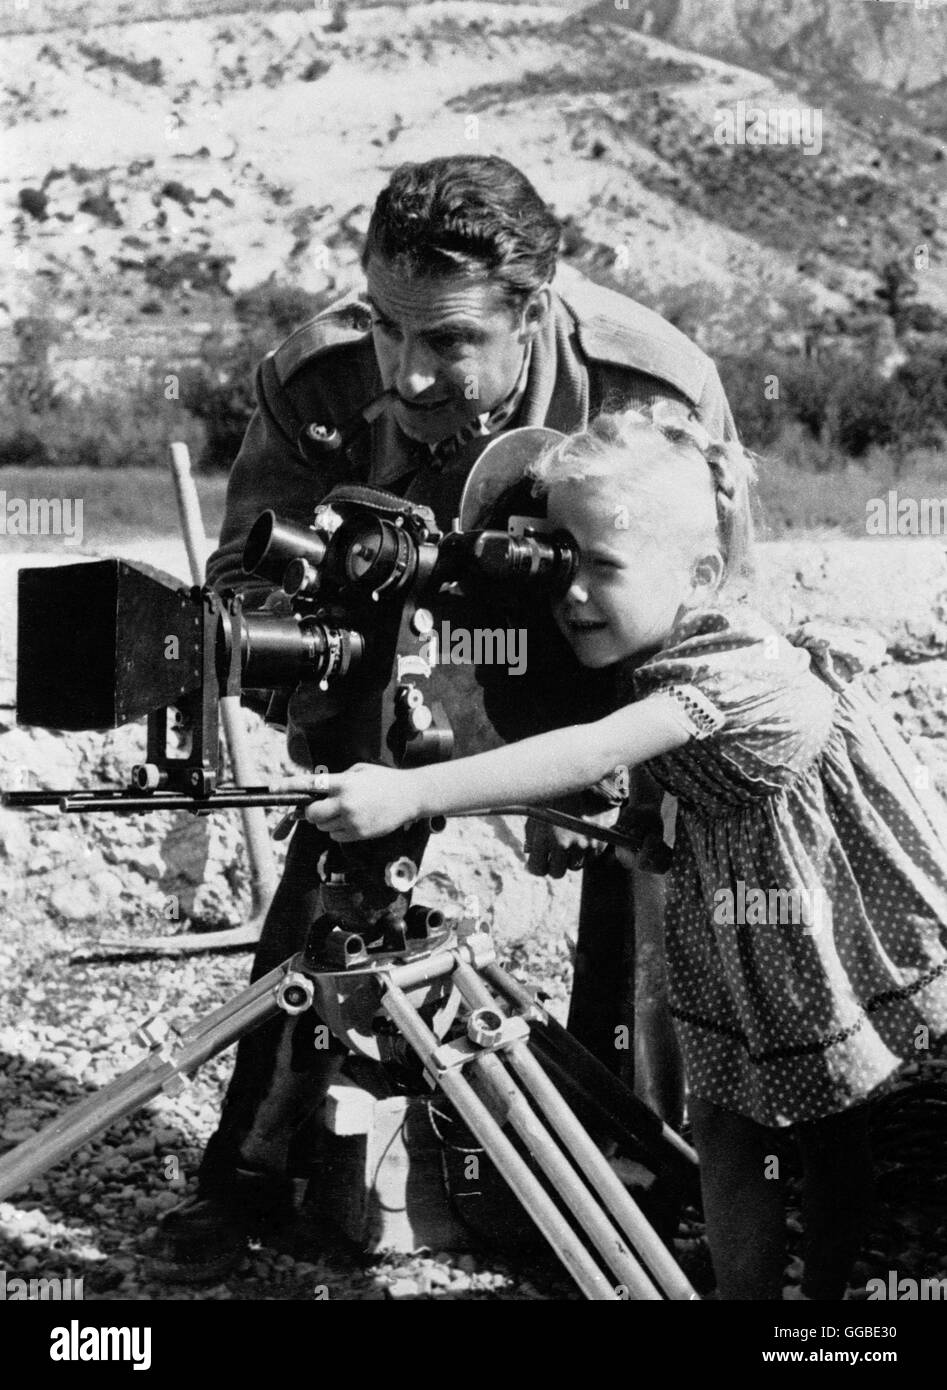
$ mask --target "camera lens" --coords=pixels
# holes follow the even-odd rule
[[[442,551],[442,573],[445,579],[456,577],[487,580],[519,589],[535,590],[554,598],[565,591],[571,582],[577,564],[578,552],[573,538],[565,531],[546,535],[532,533],[516,536],[496,529],[477,532],[455,533],[448,537]]]
[[[358,584],[370,574],[373,566],[377,564],[382,551],[382,538],[379,534],[371,535],[365,534],[352,541],[345,557],[345,565],[346,575],[350,582]]]
[[[301,619],[260,612],[222,615],[217,634],[217,671],[222,674],[227,671],[233,643],[239,644],[242,683],[246,689],[274,689],[291,687],[302,681],[325,682],[345,675],[359,663],[365,650],[362,634],[348,627],[334,627],[313,619]]]
[[[326,543],[323,537],[309,528],[280,520],[273,511],[266,511],[257,518],[250,531],[245,545],[242,560],[244,571],[249,574],[255,574],[281,586],[286,568],[295,559],[305,559],[317,570],[325,555]]]
[[[363,517],[346,523],[335,533],[330,544],[330,558],[333,570],[342,575],[345,583],[375,597],[399,594],[412,582],[417,569],[418,551],[413,539],[404,529],[382,517]]]

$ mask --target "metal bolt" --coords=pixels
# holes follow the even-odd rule
[[[384,872],[384,878],[387,886],[400,893],[409,891],[416,884],[419,874],[418,866],[409,858],[403,856],[386,864]]]
[[[467,1036],[475,1045],[483,1047],[496,1043],[501,1038],[504,1019],[496,1010],[488,1007],[483,1007],[475,1010],[471,1015],[467,1024]]]
[[[298,1015],[305,1011],[312,1005],[314,998],[314,985],[308,977],[298,972],[287,972],[277,991],[277,1005],[289,1015]]]

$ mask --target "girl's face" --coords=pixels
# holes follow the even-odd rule
[[[665,642],[685,604],[696,592],[691,568],[678,553],[664,549],[635,529],[627,508],[616,499],[614,492],[595,482],[566,482],[550,489],[546,513],[555,526],[571,532],[580,549],[579,567],[568,593],[554,605],[554,618],[583,667],[604,668],[634,655],[646,656],[658,650]]]

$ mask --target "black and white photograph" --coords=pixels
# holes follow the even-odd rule
[[[185,1334],[200,1303],[240,1358],[238,1316],[206,1304],[321,1303],[319,1332],[341,1302],[703,1302],[707,1312],[629,1314],[631,1335],[686,1368],[724,1346],[759,1375],[771,1364],[911,1365],[939,1315],[891,1305],[947,1301],[947,5],[906,0],[0,0],[0,792],[0,1302],[49,1306],[3,1310],[0,1326],[29,1369],[113,1362],[158,1376],[188,1367]]]

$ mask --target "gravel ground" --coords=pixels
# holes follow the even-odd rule
[[[275,1246],[254,1245],[236,1273],[214,1284],[196,1286],[156,1279],[144,1252],[160,1216],[187,1193],[204,1143],[214,1128],[231,1061],[227,1054],[209,1063],[177,1098],[163,1098],[123,1121],[0,1206],[0,1263],[11,1277],[83,1276],[85,1299],[319,1300],[430,1299],[533,1300],[578,1297],[555,1264],[540,1254],[512,1259],[490,1252],[426,1252],[416,1255],[362,1256],[341,1237],[303,1217],[294,1235]],[[141,1052],[131,1036],[136,1022],[158,1008],[173,1022],[184,1023],[222,1003],[244,984],[247,958],[227,955],[187,960],[70,964],[66,951],[40,953],[5,942],[0,952],[3,977],[3,1018],[18,1020],[0,1029],[0,1142],[5,1149],[19,1142],[68,1104],[121,1073]],[[912,1092],[921,1102],[913,1116],[902,1103],[899,1123],[893,1110],[884,1128],[883,1199],[857,1271],[859,1283],[892,1270],[919,1278],[947,1276],[947,1210],[944,1206],[945,1062],[929,1061],[917,1069]],[[568,952],[562,940],[534,953],[515,973],[552,982],[558,995],[568,982]],[[708,1290],[707,1263],[700,1224],[692,1212],[681,1228],[677,1254],[699,1288]],[[793,1257],[785,1277],[790,1291],[800,1279],[798,1211],[792,1205],[789,1220]],[[933,1101],[916,1090],[919,1081],[935,1092]]]

